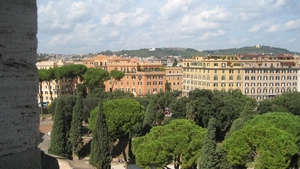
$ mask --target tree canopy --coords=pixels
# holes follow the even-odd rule
[[[136,158],[136,163],[141,167],[163,167],[168,164],[170,157],[174,162],[174,167],[178,169],[181,163],[181,168],[186,169],[184,168],[196,167],[198,159],[201,155],[201,148],[203,145],[203,141],[205,136],[206,130],[198,126],[192,121],[184,119],[176,119],[165,125],[153,127],[149,133],[144,136],[135,138],[132,143],[133,147],[133,152]]]
[[[274,168],[283,169],[287,168],[290,164],[292,158],[299,150],[297,143],[299,140],[298,135],[299,124],[299,118],[294,116],[289,113],[284,113],[278,112],[276,113],[269,113],[255,117],[254,119],[248,121],[242,129],[232,133],[223,143],[223,147],[227,153],[227,157],[230,163],[234,165],[242,165],[246,166],[248,162],[256,168]]]
[[[84,80],[83,82],[87,85],[90,89],[91,90],[97,87],[104,87],[104,81],[109,80],[109,73],[106,71],[102,69],[98,68],[89,68],[85,73],[83,76]]]

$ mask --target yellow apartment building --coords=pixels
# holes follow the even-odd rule
[[[165,68],[166,78],[166,82],[170,83],[171,87],[171,91],[182,91],[183,75],[183,68],[181,67],[167,67]]]
[[[300,76],[299,58],[294,57],[291,55],[283,55],[269,56],[253,54],[254,55],[249,54],[245,55],[225,56],[198,56],[191,59],[183,59],[183,96],[188,96],[188,92],[197,88],[202,89],[228,91],[238,89],[242,91],[242,93],[258,100],[268,99],[285,92],[299,91]]]
[[[44,102],[46,102],[51,103],[50,94],[50,90],[52,91],[52,95],[53,99],[57,98],[59,94],[58,90],[59,88],[61,92],[60,93],[61,95],[65,95],[69,92],[66,89],[67,84],[66,80],[63,80],[58,83],[58,84],[53,80],[50,84],[50,86],[47,85],[46,82],[42,82],[43,101]],[[36,65],[37,69],[47,69],[60,67],[65,65],[74,64],[73,62],[69,62],[61,60],[49,60],[45,61],[37,62]],[[38,103],[40,103],[40,99],[39,95],[41,91],[40,92],[40,88],[39,88],[37,97],[38,101]]]

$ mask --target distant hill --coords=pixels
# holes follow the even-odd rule
[[[213,55],[226,55],[243,54],[251,54],[249,53],[256,54],[269,54],[267,55],[274,54],[298,54],[300,53],[290,51],[286,49],[275,47],[266,46],[260,45],[262,46],[249,46],[238,48],[221,49],[215,50],[204,50],[205,53]]]
[[[275,47],[266,46],[260,45],[262,46],[249,46],[238,48],[221,49],[211,50],[206,50],[200,51],[195,49],[189,48],[179,48],[174,47],[170,48],[159,48],[145,49],[131,50],[111,51],[109,50],[97,53],[93,53],[85,54],[81,56],[77,55],[68,55],[73,57],[74,58],[91,57],[97,56],[95,55],[101,54],[111,56],[109,55],[128,56],[135,57],[135,56],[144,58],[145,57],[153,56],[157,57],[170,56],[180,56],[184,58],[191,58],[192,56],[196,56],[219,55],[224,55],[247,54],[251,53],[260,54],[296,54],[300,55],[300,53],[296,52],[293,52],[286,49]],[[52,57],[55,55],[53,54],[38,54],[37,58],[41,60],[47,56],[48,57]]]
[[[300,53],[297,52],[293,52],[286,49],[276,47],[264,46],[245,46],[247,47],[236,48],[222,49],[210,50],[206,50],[200,51],[190,48],[155,48],[155,50],[146,49],[130,50],[125,50],[113,52],[111,51],[107,51],[101,52],[98,54],[111,55],[115,54],[117,55],[130,56],[135,57],[133,56],[143,57],[156,56],[154,57],[171,56],[181,56],[184,58],[190,58],[193,56],[197,56],[218,55],[225,55],[246,54],[250,54],[248,53],[257,54],[300,54]]]
[[[194,56],[205,55],[207,54],[191,48],[157,48],[150,50],[151,49],[147,49],[129,50],[123,50],[114,52],[110,51],[108,51],[100,52],[99,54],[109,55],[113,55],[114,54],[120,56],[120,55],[127,56],[132,56],[132,57],[136,56],[144,58],[145,57],[153,56],[157,57],[170,56],[180,56],[186,58]]]

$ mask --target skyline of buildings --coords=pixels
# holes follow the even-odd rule
[[[57,60],[37,62],[37,69],[43,68],[47,69],[51,67],[58,67],[70,64],[81,64],[85,65],[89,68],[101,68],[109,72],[112,70],[124,71],[125,75],[120,81],[113,81],[113,79],[105,81],[105,91],[110,91],[119,90],[132,93],[136,96],[141,96],[149,94],[154,94],[160,92],[165,92],[166,82],[170,83],[171,91],[182,91],[182,96],[188,96],[188,92],[197,89],[203,89],[227,91],[238,89],[244,94],[257,100],[270,99],[285,92],[300,91],[300,60],[298,55],[284,54],[275,55],[253,54],[239,54],[232,56],[221,55],[219,56],[196,56],[186,59],[178,59],[177,66],[173,67],[174,57],[164,58],[160,59],[152,57],[146,58],[111,56],[99,55],[92,58],[86,58],[81,60],[67,61]],[[49,101],[49,89],[46,88],[47,85],[43,83],[44,100]],[[63,81],[58,85],[62,91],[62,96],[71,92],[64,91],[67,81]],[[51,86],[53,91],[54,98],[58,96],[55,88]]]

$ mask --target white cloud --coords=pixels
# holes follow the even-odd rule
[[[285,30],[291,30],[298,29],[299,31],[300,27],[300,19],[296,19],[298,20],[293,20],[289,21],[286,23],[284,25]]]
[[[279,31],[279,29],[280,25],[278,24],[274,24],[276,25],[273,25],[269,28],[265,31],[267,32],[272,33]]]
[[[150,47],[162,47],[169,46],[170,37],[172,37],[172,46],[187,47],[198,49],[202,48],[217,49],[224,47],[241,47],[241,45],[252,45],[264,43],[279,47],[287,44],[293,49],[300,50],[296,43],[286,43],[296,35],[300,35],[300,19],[294,19],[298,18],[300,11],[299,7],[300,3],[293,0],[258,0],[240,1],[204,0],[200,1],[194,0],[167,0],[169,1],[155,0],[148,1],[140,0],[111,0],[107,1],[101,0],[55,0],[45,1],[39,0],[38,3],[38,52],[77,53],[82,53],[97,52],[107,50],[113,50],[132,49]],[[275,39],[281,36],[285,41]]]
[[[216,32],[206,32],[202,37],[201,35],[200,40],[205,40],[212,37],[215,37],[223,35],[226,33],[224,30],[219,30]]]

